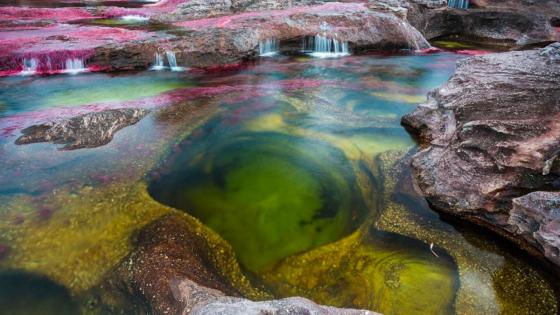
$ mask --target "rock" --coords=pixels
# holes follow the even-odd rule
[[[238,12],[222,16],[233,10],[229,5],[214,7],[209,7],[208,3],[197,2],[187,3],[183,6],[196,6],[195,10],[179,9],[171,13],[154,17],[178,27],[182,34],[163,39],[138,41],[131,43],[117,44],[98,48],[90,61],[100,67],[115,70],[125,68],[147,68],[153,63],[155,51],[163,54],[167,50],[175,52],[177,62],[180,66],[193,67],[210,67],[218,65],[237,64],[257,57],[259,41],[269,38],[274,38],[280,41],[281,50],[294,50],[299,52],[303,38],[323,33],[343,41],[348,41],[353,50],[378,49],[398,49],[405,48],[420,49],[430,46],[419,32],[400,16],[387,8],[368,6],[363,3],[329,3],[318,5],[296,6],[280,10],[266,10],[246,12]],[[191,19],[206,14],[219,17]],[[275,7],[262,5],[257,8]]]
[[[348,41],[352,49],[397,49],[404,48],[421,49],[429,46],[423,36],[404,19],[404,8],[400,7],[401,0],[394,2],[387,0],[382,5],[359,2],[338,2],[275,0],[259,1],[243,0],[176,1],[130,9],[107,7],[81,12],[63,19],[60,10],[44,8],[33,11],[26,23],[35,25],[48,21],[46,25],[13,29],[11,25],[0,27],[4,35],[0,42],[3,48],[0,54],[0,76],[20,73],[31,60],[36,62],[35,72],[50,74],[64,72],[68,58],[82,59],[89,71],[114,71],[128,69],[146,69],[153,65],[156,52],[174,51],[179,67],[209,67],[220,65],[238,64],[257,56],[259,41],[274,37],[278,40],[292,42],[299,52],[304,37],[323,33],[342,41]],[[158,22],[158,31],[148,28],[103,27],[77,24],[78,19],[87,13],[87,20],[135,14],[149,17],[151,22]],[[17,21],[18,9],[9,9],[10,20]],[[21,14],[29,14],[24,8]]]
[[[513,207],[508,222],[512,227],[514,233],[523,237],[530,242],[536,241],[544,253],[545,257],[557,265],[560,265],[560,192],[544,192],[540,191],[531,193],[513,200]]]
[[[55,144],[62,144],[61,150],[73,150],[83,148],[92,148],[104,145],[108,143],[113,139],[113,135],[121,129],[136,123],[148,114],[149,110],[128,108],[126,109],[114,109],[88,113],[59,121],[49,122],[44,124],[31,126],[22,130],[22,135],[14,143],[19,145],[43,142],[51,142]]]
[[[119,266],[111,273],[110,281],[117,290],[125,295],[124,300],[132,301],[134,313],[165,314],[270,314],[301,314],[365,314],[375,314],[367,311],[344,310],[318,305],[306,299],[300,298],[254,302],[241,297],[242,293],[236,288],[243,288],[244,294],[248,294],[260,299],[268,297],[266,294],[252,293],[247,290],[248,282],[239,278],[228,276],[238,282],[233,283],[221,275],[229,269],[233,271],[231,265],[237,266],[233,253],[220,247],[219,242],[209,237],[207,228],[201,226],[195,219],[180,214],[168,214],[149,224],[138,232],[133,242],[134,250],[129,256],[124,258]],[[215,255],[222,255],[219,262],[215,260]]]
[[[332,315],[373,315],[378,314],[373,312],[365,310],[345,309],[319,305],[308,299],[300,297],[293,297],[281,299],[256,302],[247,299],[225,296],[222,292],[201,286],[190,280],[183,280],[178,285],[178,291],[182,300],[187,301],[186,306],[181,314],[202,315],[261,315],[265,314],[276,315],[301,314]]]
[[[133,303],[136,309],[145,313],[156,314],[180,314],[188,301],[183,299],[178,293],[178,284],[184,279],[190,279],[211,290],[216,290],[228,295],[239,296],[239,292],[230,285],[227,280],[220,276],[219,267],[213,264],[210,255],[214,250],[205,238],[182,218],[176,215],[166,215],[141,229],[133,241],[134,249],[132,253],[124,259],[113,275],[113,281],[120,283],[119,287]]]
[[[555,43],[545,48],[531,51],[520,51],[474,57],[459,61],[456,72],[444,86],[430,93],[427,101],[410,114],[403,117],[402,124],[420,139],[423,149],[413,159],[412,163],[417,185],[435,209],[450,213],[490,228],[516,241],[535,255],[546,255],[535,235],[518,236],[518,227],[510,225],[513,205],[512,200],[538,190],[558,190],[560,171],[558,160],[560,149],[560,43]],[[560,235],[556,234],[548,243],[558,242]],[[558,261],[550,260],[558,265]]]
[[[416,0],[409,10],[408,19],[427,39],[448,38],[491,45],[498,45],[510,47],[522,47],[536,45],[545,45],[560,39],[560,35],[552,24],[555,16],[560,16],[560,4],[556,1],[540,1],[531,5],[521,1],[511,1],[506,4],[502,1],[493,1],[480,8],[475,6],[476,1],[472,1],[471,9],[463,10],[445,7],[430,6],[425,4],[419,5]]]

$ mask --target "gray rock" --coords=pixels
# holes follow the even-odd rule
[[[50,142],[63,145],[59,150],[71,150],[83,148],[91,148],[101,146],[110,142],[116,132],[123,128],[135,124],[150,112],[144,109],[112,109],[99,112],[93,112],[58,121],[49,122],[44,124],[31,126],[22,130],[22,135],[14,143],[18,145],[43,142]]]
[[[528,250],[539,255],[548,255],[533,234],[521,238],[509,223],[512,209],[512,199],[540,190],[559,190],[560,168],[556,157],[560,154],[560,43],[555,43],[543,49],[495,54],[465,59],[459,62],[456,72],[444,86],[430,93],[427,101],[410,114],[403,117],[402,122],[405,127],[420,138],[423,150],[413,157],[412,164],[418,186],[434,208],[459,216],[492,229],[517,241]],[[558,242],[560,235],[556,234],[553,241],[546,241],[550,243]],[[550,260],[559,266],[558,260]]]
[[[293,297],[282,299],[256,302],[246,299],[226,296],[219,291],[201,286],[190,280],[183,280],[178,285],[178,290],[181,301],[186,301],[186,306],[182,314],[199,315],[373,315],[378,314],[373,312],[365,310],[345,309],[319,305],[307,299],[300,297]]]

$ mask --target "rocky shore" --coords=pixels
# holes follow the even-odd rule
[[[435,209],[455,215],[493,230],[516,242],[533,254],[543,257],[556,267],[560,267],[560,171],[558,160],[560,149],[560,124],[560,44],[556,43],[541,49],[480,56],[460,61],[455,74],[445,85],[429,94],[428,101],[402,119],[403,125],[418,137],[423,148],[413,159],[412,165],[418,187]]]

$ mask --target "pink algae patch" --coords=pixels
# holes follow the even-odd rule
[[[146,38],[148,33],[143,31],[91,26],[82,26],[62,24],[35,29],[16,31],[6,31],[1,33],[0,42],[0,76],[12,75],[22,70],[24,59],[36,59],[38,63],[37,73],[56,73],[63,69],[67,58],[78,58],[84,60],[92,56],[94,48],[110,44]]]
[[[212,18],[201,19],[175,23],[175,25],[191,29],[201,29],[211,27],[216,27],[220,28],[227,27],[234,27],[238,24],[254,19],[260,18],[269,20],[274,19],[280,19],[297,14],[317,14],[319,15],[337,13],[335,14],[343,14],[349,12],[363,11],[366,9],[363,3],[338,3],[334,2],[316,6],[304,6],[281,10],[273,10],[254,12],[247,12],[235,15]]]
[[[423,55],[431,54],[436,53],[442,52],[442,50],[436,47],[428,47],[430,48],[420,49],[415,51],[415,53]]]
[[[44,20],[53,20],[57,22],[65,22],[82,19],[94,18],[96,17],[83,8],[32,8],[10,7],[2,7],[0,10],[0,20],[5,21],[27,21],[31,20],[35,21]]]
[[[493,53],[492,51],[478,50],[474,50],[467,49],[463,50],[458,50],[454,52],[457,54],[473,56],[485,55]]]

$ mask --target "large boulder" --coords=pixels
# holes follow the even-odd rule
[[[444,86],[430,93],[427,101],[401,120],[403,125],[420,139],[423,149],[414,156],[412,163],[417,185],[435,209],[450,213],[490,228],[514,240],[534,254],[547,257],[549,261],[560,267],[557,247],[560,237],[556,225],[557,210],[545,210],[548,206],[539,206],[532,195],[514,200],[534,191],[545,190],[560,190],[560,170],[558,158],[560,152],[560,43],[555,43],[545,48],[531,51],[520,51],[469,58],[459,61],[456,72]],[[531,215],[530,228],[524,227],[518,222]]]

